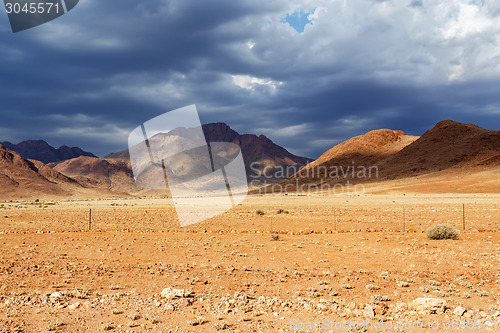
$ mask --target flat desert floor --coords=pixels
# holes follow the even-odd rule
[[[220,331],[243,332],[393,332],[423,332],[434,331],[467,332],[500,331],[500,195],[442,194],[436,195],[415,194],[341,195],[286,195],[250,196],[238,207],[211,220],[184,228],[177,225],[174,207],[167,199],[133,199],[9,202],[0,203],[0,332],[102,332],[211,332]],[[426,228],[439,223],[448,223],[461,231],[460,240],[428,240],[425,233]],[[89,212],[91,208],[92,220],[89,232]]]

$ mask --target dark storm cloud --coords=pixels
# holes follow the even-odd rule
[[[49,24],[17,34],[6,33],[7,17],[0,24],[0,103],[0,141],[43,138],[55,145],[76,145],[100,155],[126,148],[128,133],[139,124],[166,111],[196,103],[203,123],[224,121],[241,133],[264,134],[295,153],[315,157],[340,141],[376,128],[402,129],[411,134],[420,134],[444,118],[473,123],[492,129],[500,129],[498,92],[500,75],[497,39],[500,29],[497,5],[480,6],[473,2],[457,0],[440,7],[433,3],[418,1],[397,5],[389,1],[326,1],[306,2],[204,1],[106,1],[88,0],[81,2],[74,10]],[[282,19],[298,11],[309,12],[311,23],[300,34]]]

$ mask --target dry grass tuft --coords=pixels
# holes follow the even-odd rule
[[[429,239],[436,240],[448,239],[457,240],[459,237],[459,231],[456,229],[448,225],[444,224],[438,224],[440,225],[435,225],[430,228],[426,231],[426,234]]]

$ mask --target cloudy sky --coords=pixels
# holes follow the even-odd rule
[[[500,2],[491,0],[306,0],[302,1],[210,0],[82,0],[71,12],[47,24],[15,34],[11,32],[6,13],[0,14],[0,141],[18,142],[27,139],[43,139],[57,147],[64,144],[81,147],[100,156],[126,148],[128,133],[141,123],[167,111],[195,103],[203,123],[224,121],[240,133],[264,134],[293,153],[314,158],[341,141],[377,128],[399,129],[418,136],[442,119],[473,123],[489,129],[500,129]]]

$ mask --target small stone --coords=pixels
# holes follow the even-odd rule
[[[387,312],[389,308],[388,307],[385,303],[381,302],[375,308],[375,314],[378,315],[385,315]]]
[[[51,294],[50,297],[53,298],[62,298],[63,296],[61,292],[55,292]]]
[[[192,299],[187,298],[183,298],[185,299],[182,299],[182,306],[187,307],[185,306],[190,306],[192,303]]]
[[[417,298],[419,299],[415,299],[412,303],[412,306],[418,311],[428,314],[444,313],[444,312],[446,308],[446,300],[442,299],[434,298]]]
[[[375,318],[375,312],[373,306],[370,304],[366,304],[366,305],[362,313],[363,315],[364,316],[371,319]]]
[[[161,293],[161,296],[168,299],[181,298],[185,298],[191,296],[192,292],[188,290],[182,289],[169,288],[165,288]]]
[[[81,304],[79,302],[75,302],[77,303],[74,303],[69,306],[68,307],[69,310],[73,310],[79,308]]]
[[[459,306],[455,308],[453,312],[456,315],[461,317],[466,311],[465,307]]]

